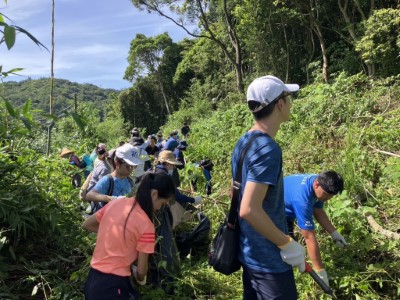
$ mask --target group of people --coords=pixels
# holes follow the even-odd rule
[[[290,119],[292,93],[298,92],[298,84],[286,84],[276,77],[269,75],[255,79],[247,89],[247,104],[255,119],[253,126],[237,141],[232,156],[232,178],[236,178],[237,166],[243,150],[254,135],[258,135],[244,154],[238,216],[240,231],[240,244],[239,257],[243,270],[243,299],[274,299],[289,300],[298,298],[292,267],[297,267],[301,273],[305,271],[305,248],[295,240],[295,220],[305,241],[309,257],[317,273],[328,286],[328,275],[323,264],[316,235],[314,218],[331,236],[336,245],[342,247],[347,245],[345,238],[338,232],[323,209],[324,203],[344,190],[344,180],[337,172],[330,170],[317,174],[299,174],[283,177],[282,150],[274,139],[282,124]],[[110,152],[100,143],[96,149],[98,162],[93,169],[86,198],[89,202],[96,203],[96,212],[84,221],[82,227],[98,234],[85,291],[85,299],[139,299],[140,295],[131,283],[131,274],[138,285],[146,284],[149,257],[155,252],[157,231],[154,223],[154,214],[176,203],[183,205],[187,202],[197,205],[202,201],[200,196],[192,198],[181,194],[177,188],[179,184],[173,175],[177,167],[184,164],[184,158],[179,157],[178,147],[183,144],[177,140],[178,132],[174,130],[164,142],[160,134],[149,136],[146,146],[137,129],[133,129],[131,141]],[[152,168],[146,169],[147,155],[157,156],[156,163]],[[139,182],[131,182],[130,178],[134,169]],[[130,198],[130,192],[137,186],[135,196]]]
[[[342,247],[347,245],[345,238],[337,231],[323,210],[324,203],[343,190],[344,186],[343,178],[334,171],[328,171],[318,174],[301,174],[284,177],[282,171],[283,167],[282,150],[274,139],[282,123],[290,120],[292,95],[300,89],[298,84],[285,84],[278,78],[268,75],[255,79],[249,86],[247,92],[247,104],[255,120],[253,126],[240,138],[235,146],[232,157],[232,175],[236,179],[237,165],[243,149],[254,135],[259,135],[250,145],[245,155],[242,170],[241,197],[239,204],[240,247],[239,258],[243,268],[243,299],[274,299],[289,300],[298,298],[292,267],[297,267],[301,273],[305,271],[305,248],[295,240],[293,231],[295,219],[307,245],[308,254],[319,277],[329,286],[328,276],[322,262],[315,231],[314,217],[329,234],[338,246]]]
[[[173,239],[172,229],[180,223],[187,204],[198,205],[202,200],[201,196],[188,196],[180,192],[177,188],[180,183],[177,168],[184,165],[185,160],[181,151],[187,148],[187,141],[179,141],[177,132],[173,131],[168,139],[158,146],[154,135],[149,136],[147,146],[138,132],[135,128],[128,143],[121,143],[116,149],[108,150],[106,145],[102,143],[98,144],[94,150],[93,167],[85,182],[81,187],[81,199],[91,204],[87,208],[88,217],[84,222],[83,227],[98,234],[95,251],[91,263],[91,267],[85,291],[86,299],[110,299],[123,296],[134,295],[137,300],[139,296],[132,286],[127,275],[134,274],[138,284],[146,283],[145,276],[148,269],[148,262],[157,248],[171,241],[166,240],[166,235],[158,231],[166,229],[171,232],[168,239]],[[61,156],[68,159],[70,166],[82,168],[80,160],[72,151],[63,149]],[[163,236],[156,245],[155,240]],[[81,183],[77,183],[75,187],[79,187]],[[133,266],[134,261],[138,262]]]

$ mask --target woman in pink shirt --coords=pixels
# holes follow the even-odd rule
[[[91,262],[91,267],[86,284],[85,295],[85,300],[139,299],[139,294],[133,287],[130,280],[131,274],[139,285],[146,284],[146,276],[148,269],[148,255],[154,253],[155,243],[155,228],[153,222],[153,212],[159,209],[173,198],[175,194],[175,186],[171,177],[163,174],[150,173],[145,175],[141,181],[135,198],[120,198],[110,202],[95,214],[85,220],[82,227],[98,234],[95,248]]]

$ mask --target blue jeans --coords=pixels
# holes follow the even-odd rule
[[[282,273],[266,273],[253,270],[243,266],[243,300],[297,300],[297,292],[294,278],[293,269]]]
[[[124,277],[112,274],[103,273],[92,268],[90,269],[88,277],[85,288],[85,299],[88,300],[136,300],[140,299],[140,295],[133,287],[130,281],[130,277]]]

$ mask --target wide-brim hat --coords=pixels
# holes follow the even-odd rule
[[[67,148],[63,148],[61,152],[60,157],[64,157],[70,154],[74,153],[75,152]]]
[[[177,165],[182,165],[182,163],[178,161],[172,152],[168,150],[164,150],[160,152],[158,158],[158,162],[166,162],[170,164]]]

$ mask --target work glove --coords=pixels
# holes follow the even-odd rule
[[[300,272],[304,272],[305,270],[305,248],[291,238],[289,242],[282,246],[277,246],[281,249],[280,254],[282,260],[288,264],[298,268]]]
[[[142,281],[138,280],[137,275],[137,267],[136,265],[132,265],[131,269],[132,271],[133,276],[138,284],[143,286],[144,285],[146,284],[147,278],[147,274]]]
[[[195,196],[194,199],[194,205],[197,205],[201,203],[202,201],[202,197],[200,196]]]
[[[330,234],[333,240],[338,247],[342,248],[348,245],[348,244],[342,235],[336,230]]]
[[[327,273],[325,269],[321,269],[317,271],[316,270],[316,274],[323,280],[325,284],[329,287],[329,279]]]

